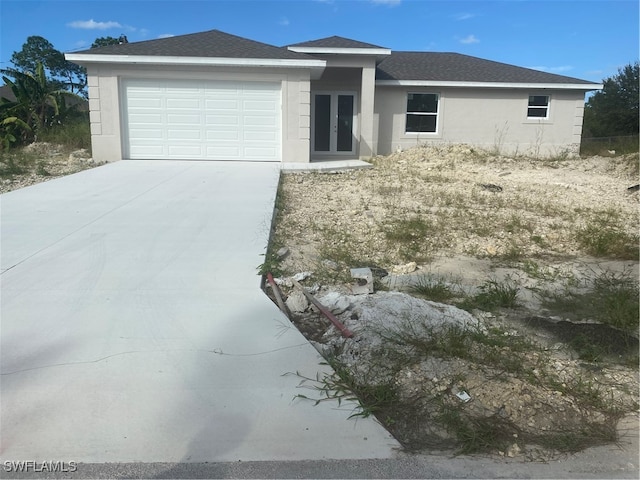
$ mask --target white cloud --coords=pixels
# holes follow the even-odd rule
[[[124,28],[120,23],[113,21],[97,22],[92,19],[84,21],[80,20],[71,22],[67,24],[69,26],[73,28],[92,30],[104,30],[118,28]]]
[[[283,17],[279,20],[278,24],[281,26],[287,26],[291,23],[290,22],[287,17]]]
[[[475,17],[478,15],[471,13],[462,13],[460,14],[454,15],[454,19],[458,21],[461,21],[470,19]]]
[[[89,44],[87,41],[83,40],[79,40],[74,43],[74,48],[83,48],[89,45]]]
[[[397,6],[401,3],[401,0],[370,0],[373,4],[380,5],[384,5],[392,7]]]
[[[538,70],[553,73],[559,73],[566,72],[572,70],[573,70],[574,67],[570,65],[564,65],[555,67],[543,66],[538,66],[526,67],[534,70]]]
[[[459,40],[460,43],[465,44],[470,44],[479,43],[480,41],[475,35],[471,34]]]
[[[161,34],[156,37],[160,39],[164,38],[168,38],[176,36],[174,34],[166,33],[165,34]]]

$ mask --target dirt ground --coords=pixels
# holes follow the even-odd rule
[[[314,272],[304,283],[321,297],[338,291],[344,297],[336,315],[357,335],[357,340],[346,340],[312,309],[294,314],[294,323],[326,354],[334,355],[345,364],[374,365],[377,332],[364,326],[362,299],[349,295],[349,268],[367,266],[390,274],[376,282],[378,288],[403,291],[413,284],[435,279],[473,294],[488,279],[513,282],[519,287],[519,308],[507,311],[473,313],[484,324],[536,340],[549,356],[543,368],[569,382],[579,378],[594,384],[630,412],[621,422],[637,432],[638,368],[612,364],[598,364],[596,373],[565,346],[577,334],[572,323],[552,315],[542,307],[539,290],[583,284],[596,274],[623,274],[638,282],[638,260],[590,254],[583,239],[589,232],[614,231],[637,244],[638,222],[638,154],[618,157],[565,158],[540,160],[504,157],[476,151],[467,146],[450,146],[420,147],[373,159],[374,169],[330,174],[304,173],[285,175],[281,187],[283,196],[275,232],[276,245],[287,250],[279,265],[286,274]],[[456,380],[464,375],[464,388],[473,398],[469,409],[486,414],[498,412],[514,424],[519,432],[533,435],[561,428],[578,429],[589,418],[597,418],[598,412],[588,412],[558,389],[538,388],[513,376],[486,370],[469,361],[429,359],[395,373],[394,381],[405,398],[414,398],[423,391],[453,391],[462,388]],[[387,313],[377,327],[392,328],[401,316],[420,316],[421,308],[408,295],[401,301],[411,305],[400,315],[384,291],[365,300],[375,310]],[[518,442],[516,433],[512,445],[494,454],[538,460],[551,459],[558,452]],[[396,418],[391,429],[398,439],[413,446],[424,439],[412,437],[422,418],[415,418],[403,426]],[[429,429],[429,417],[425,416],[421,431]],[[588,329],[581,324],[579,334]],[[638,350],[635,337],[632,349]]]

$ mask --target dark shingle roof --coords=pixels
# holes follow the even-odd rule
[[[593,82],[565,76],[553,74],[456,53],[432,52],[394,52],[377,65],[376,80],[412,80],[435,81],[488,82],[517,83],[553,83],[592,84]]]
[[[306,47],[329,48],[365,48],[378,49],[385,48],[379,46],[346,38],[338,36],[333,36],[325,38],[288,45],[291,47]]]
[[[134,55],[157,56],[206,57],[229,58],[287,59],[310,59],[305,55],[290,51],[285,48],[278,47],[222,32],[217,29],[204,32],[177,36],[159,39],[95,48],[73,53],[78,54]]]

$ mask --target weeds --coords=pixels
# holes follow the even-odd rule
[[[508,277],[502,282],[492,279],[486,281],[478,287],[479,292],[473,296],[465,299],[459,306],[467,310],[477,309],[489,311],[493,311],[498,308],[515,308],[519,306],[518,293],[520,289],[514,280]]]
[[[578,229],[576,233],[576,237],[579,244],[587,253],[596,257],[603,257],[634,260],[638,260],[639,256],[638,244],[640,237],[636,234],[630,234],[626,232],[618,215],[614,210],[600,213],[597,218],[592,219],[583,227]]]
[[[283,185],[283,180],[281,176],[278,185],[274,205],[274,211],[272,223],[269,227],[269,239],[266,251],[264,255],[264,262],[257,266],[258,274],[263,276],[269,273],[276,277],[280,276],[284,273],[281,267],[281,259],[277,256],[277,252],[283,245],[280,239],[275,233],[274,229],[281,221],[286,208],[286,194]]]
[[[421,261],[427,258],[425,252],[433,242],[434,232],[433,224],[430,221],[419,216],[415,216],[396,220],[383,227],[383,232],[387,241],[392,245],[398,249],[401,256],[405,261],[414,260]]]
[[[637,332],[639,326],[640,310],[638,299],[640,293],[638,281],[632,277],[630,272],[615,273],[608,271],[604,271],[587,280],[586,290],[579,290],[575,288],[567,287],[561,292],[540,291],[544,306],[552,311],[577,320],[589,319],[632,333]]]
[[[427,276],[421,276],[417,282],[409,287],[409,291],[415,295],[436,302],[441,302],[449,300],[458,296],[458,295],[450,285],[441,279]]]
[[[0,153],[0,177],[9,177],[26,173],[30,169],[33,162],[31,156],[22,153],[18,153],[11,151],[13,152],[4,152]]]
[[[91,141],[90,124],[86,117],[61,125],[54,125],[38,133],[38,142],[47,142],[53,144],[61,145],[66,149],[72,150],[85,149],[91,149]]]
[[[540,346],[521,336],[511,335],[499,328],[453,325],[435,327],[428,325],[426,319],[408,318],[393,327],[377,331],[382,345],[371,353],[378,360],[364,376],[358,367],[348,367],[336,356],[329,356],[326,364],[333,368],[333,373],[320,376],[315,379],[301,376],[300,387],[313,389],[316,398],[301,394],[298,398],[308,399],[317,403],[333,400],[340,404],[342,400],[358,401],[358,406],[351,416],[365,417],[373,415],[395,435],[407,450],[418,450],[430,445],[454,446],[460,454],[505,451],[515,443],[534,444],[564,452],[572,452],[591,446],[610,442],[616,439],[615,421],[627,407],[617,405],[595,381],[579,374],[572,377],[562,376],[549,367],[549,358]],[[412,365],[419,365],[431,358],[439,358],[448,364],[459,359],[459,372],[468,370],[466,361],[482,366],[486,381],[507,381],[515,376],[531,389],[547,390],[558,394],[558,398],[570,398],[569,404],[577,406],[577,412],[584,412],[576,421],[562,420],[547,431],[519,427],[507,412],[488,409],[480,404],[461,402],[455,395],[468,380],[464,374],[451,371],[447,374],[450,379],[446,389],[425,388],[418,383],[413,394],[407,395],[397,379]]]
[[[328,356],[325,363],[320,364],[331,367],[333,373],[322,375],[318,374],[315,378],[305,377],[298,372],[294,374],[301,379],[299,386],[310,389],[319,394],[319,398],[314,398],[301,394],[296,395],[296,398],[314,401],[316,405],[325,401],[336,401],[340,406],[343,401],[356,402],[357,406],[349,418],[358,417],[366,418],[376,414],[396,404],[398,400],[397,386],[393,382],[373,383],[356,379],[351,370],[334,357]]]

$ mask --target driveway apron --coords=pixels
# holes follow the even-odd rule
[[[371,458],[391,458],[397,443],[374,419],[348,419],[355,405],[351,402],[318,404],[294,398],[310,391],[299,388],[300,374],[312,377],[325,370],[316,351],[260,290],[256,267],[264,260],[280,167],[271,163],[223,162],[122,161],[1,195],[1,263],[0,384],[1,404],[0,457],[5,460],[100,462],[191,462]]]

